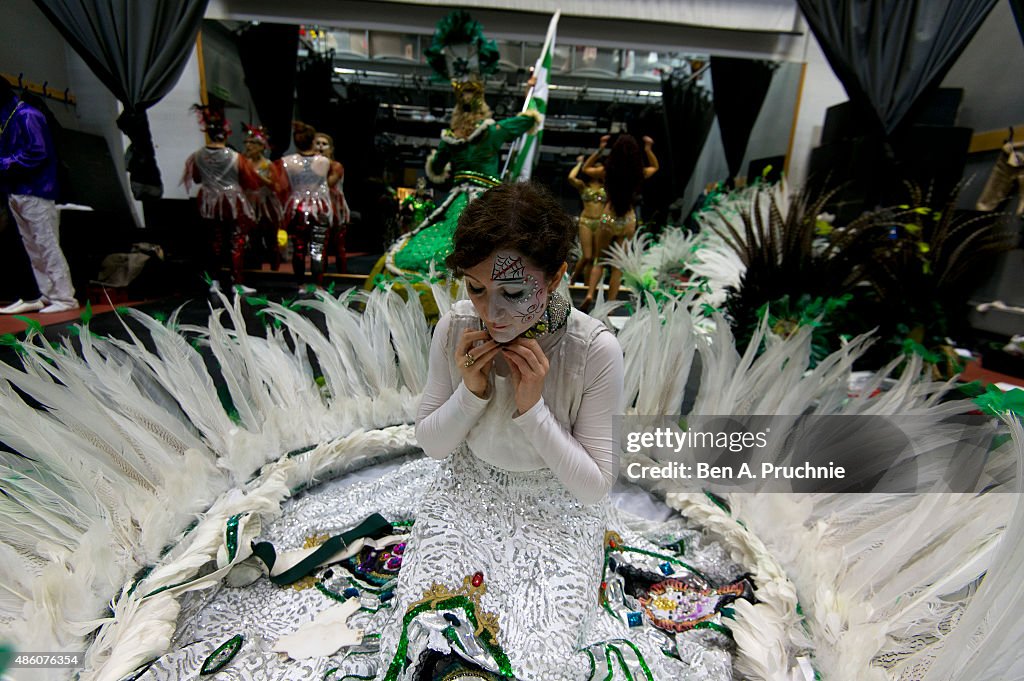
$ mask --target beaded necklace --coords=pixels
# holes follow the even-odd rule
[[[524,337],[536,339],[543,337],[560,329],[566,325],[570,309],[569,301],[556,291],[551,294],[545,311],[541,317],[532,327],[522,334]]]

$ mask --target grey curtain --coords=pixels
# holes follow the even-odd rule
[[[118,126],[132,141],[125,155],[133,193],[137,199],[161,197],[163,188],[157,165],[146,111],[170,91],[179,78],[194,45],[208,0],[35,0],[37,5],[99,78],[123,104],[124,109],[117,121]]]
[[[836,75],[843,84],[852,102],[876,118],[881,129],[888,135],[896,129],[923,92],[939,84],[998,0],[797,0]]]

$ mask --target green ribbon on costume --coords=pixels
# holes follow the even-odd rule
[[[343,549],[354,541],[363,538],[380,538],[392,533],[392,525],[380,514],[374,513],[354,528],[346,531],[329,539],[312,553],[294,566],[278,575],[269,577],[272,583],[281,586],[287,586],[308,575],[323,562]],[[253,544],[253,554],[264,562],[271,573],[277,558],[273,545],[267,541]]]
[[[214,650],[205,660],[200,670],[199,674],[203,676],[215,674],[222,669],[233,660],[243,645],[244,638],[241,634],[237,634]]]

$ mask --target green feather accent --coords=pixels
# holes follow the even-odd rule
[[[91,305],[91,301],[87,300],[84,310],[81,315],[80,318],[83,324],[88,325],[94,315]]]
[[[499,51],[495,42],[486,38],[481,25],[470,17],[466,10],[459,9],[451,12],[437,23],[430,47],[425,50],[426,60],[435,73],[438,80],[464,80],[474,75],[476,79],[495,72],[498,67]],[[471,56],[474,52],[478,62],[478,71],[471,71],[471,66],[466,60],[459,58],[449,60],[449,48],[456,45],[469,45]]]
[[[21,315],[14,315],[14,318],[23,322],[28,326],[27,331],[42,334],[44,330],[43,325],[37,320]]]
[[[1024,390],[1017,388],[1007,391],[1000,390],[997,386],[991,384],[987,386],[986,392],[974,398],[974,402],[985,412],[992,415],[1012,414],[1019,419],[1024,417]]]

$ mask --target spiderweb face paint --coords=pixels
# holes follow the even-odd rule
[[[509,342],[533,326],[542,316],[548,301],[548,294],[543,270],[536,267],[519,252],[510,250],[498,250],[479,264],[465,271],[471,300],[493,339],[500,343]]]

